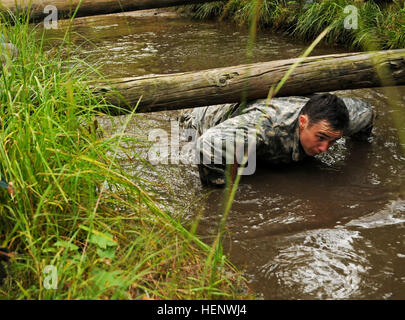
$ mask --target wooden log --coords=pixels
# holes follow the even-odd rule
[[[191,4],[212,2],[222,0],[0,0],[0,13],[6,13],[9,9],[14,15],[18,12],[26,12],[28,8],[30,11],[30,19],[36,21],[42,21],[50,12],[44,13],[45,6],[51,5],[56,7],[58,14],[58,18],[70,18],[73,14],[78,6],[79,6],[75,17],[115,13],[138,10],[159,8]]]
[[[111,79],[108,84],[99,82],[93,85],[95,92],[104,96],[109,103],[124,108],[128,111],[133,110],[139,101],[136,112],[148,112],[189,108],[225,103],[240,102],[243,91],[247,100],[266,98],[271,87],[277,85],[287,71],[298,59],[283,60],[190,72],[165,75],[155,75],[130,78]],[[307,57],[295,68],[276,96],[305,95],[319,92],[398,85],[405,85],[405,49],[364,53],[352,53]],[[381,70],[387,70],[385,79],[380,79]]]

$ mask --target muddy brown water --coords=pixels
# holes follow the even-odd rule
[[[251,289],[264,299],[405,299],[405,159],[387,101],[387,97],[383,89],[363,89],[337,92],[341,96],[361,97],[370,102],[378,114],[372,138],[367,142],[340,141],[327,153],[308,162],[278,167],[258,167],[254,175],[243,177],[226,224],[227,235],[224,241],[224,252],[238,268],[245,271]],[[144,15],[112,15],[78,19],[73,26],[72,40],[81,46],[77,57],[86,58],[109,78],[198,70],[247,63],[246,53],[249,33],[246,28],[227,23],[193,21],[180,17],[152,13]],[[217,231],[222,214],[223,190],[202,188],[195,165],[175,164],[157,164],[153,170],[141,170],[138,163],[125,161],[126,170],[137,172],[152,181],[158,182],[161,201],[175,214],[188,222],[200,217],[198,233],[208,241]],[[274,33],[261,31],[257,36],[252,62],[299,57],[307,45]],[[146,137],[152,130],[161,129],[174,136],[171,128],[180,111],[172,111],[141,115],[130,121],[125,133]],[[99,121],[107,131],[120,130],[126,117],[100,117]],[[314,51],[313,55],[345,52],[344,48],[320,46]],[[47,31],[50,38],[60,36],[64,29],[62,25],[58,30]],[[405,87],[399,87],[403,103],[405,103]],[[147,150],[138,147],[136,151],[146,156]]]

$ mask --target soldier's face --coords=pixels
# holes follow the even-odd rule
[[[300,129],[300,141],[303,148],[306,154],[310,156],[314,156],[321,153],[326,152],[338,139],[342,137],[342,130],[336,131],[332,129],[328,121],[322,120],[318,122],[311,125],[309,124],[309,120],[307,115],[300,115],[299,121]]]

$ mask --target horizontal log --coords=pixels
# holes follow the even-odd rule
[[[190,72],[165,75],[154,75],[131,78],[114,79],[103,83],[98,82],[93,85],[94,90],[98,95],[103,95],[108,102],[125,109],[121,113],[129,112],[137,106],[137,112],[148,112],[189,108],[225,103],[240,102],[242,98],[242,91],[247,100],[266,98],[271,87],[277,85],[289,69],[298,59],[291,59],[267,62]],[[320,92],[398,85],[405,85],[405,49],[364,53],[350,53],[308,57],[304,59],[294,70],[276,96],[305,95]],[[385,79],[380,78],[383,73],[376,70],[386,70]],[[108,110],[113,113],[117,111]]]
[[[139,10],[161,8],[182,5],[211,2],[220,0],[0,0],[0,12],[5,13],[10,10],[14,15],[18,12],[27,12],[28,7],[30,11],[30,19],[36,21],[40,21],[50,14],[50,12],[44,13],[45,6],[51,5],[56,7],[58,14],[58,18],[71,18],[78,5],[79,7],[75,16],[78,17],[122,12]]]

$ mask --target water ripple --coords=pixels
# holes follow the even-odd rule
[[[356,247],[356,242],[365,241],[359,232],[341,229],[318,229],[288,237],[288,243],[281,247],[277,255],[260,269],[266,278],[279,286],[281,292],[286,296],[297,298],[336,299],[346,299],[361,296],[364,290],[363,279],[371,267],[368,260]]]
[[[377,212],[369,214],[354,220],[352,220],[345,225],[348,226],[353,226],[362,228],[366,229],[383,227],[385,226],[392,225],[401,224],[405,222],[405,200],[397,200],[391,202],[383,209]]]

